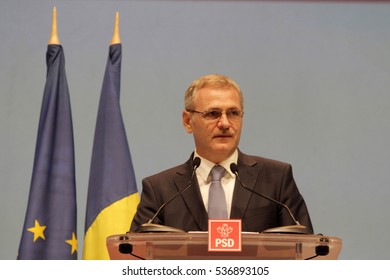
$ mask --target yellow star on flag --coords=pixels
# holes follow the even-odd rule
[[[72,232],[72,239],[68,240],[66,240],[66,243],[70,244],[72,247],[71,254],[72,254],[76,251],[78,250],[78,242],[77,240],[74,232]]]
[[[34,233],[34,237],[33,241],[35,242],[39,237],[45,240],[44,231],[46,228],[46,226],[41,226],[38,221],[39,220],[35,220],[35,224],[34,227],[28,228],[27,230],[33,233]]]

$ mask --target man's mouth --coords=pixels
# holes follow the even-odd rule
[[[226,134],[222,134],[220,135],[216,135],[212,138],[230,138],[233,136],[231,135]]]

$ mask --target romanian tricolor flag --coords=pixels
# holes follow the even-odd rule
[[[122,48],[119,38],[110,45],[109,54],[100,99],[94,139],[88,190],[83,259],[109,259],[106,243],[106,238],[111,235],[122,234],[128,231],[139,201],[139,197],[131,157],[120,107],[121,52]]]

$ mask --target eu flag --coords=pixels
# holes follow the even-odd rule
[[[62,45],[49,44],[46,55],[47,71],[46,82],[44,90],[37,137],[33,169],[28,204],[17,259],[77,259],[77,232],[75,167],[73,129],[69,93],[65,69],[65,60]]]
[[[87,202],[87,210],[86,214],[83,259],[109,259],[106,244],[106,238],[111,235],[124,233],[128,231],[132,219],[135,213],[139,200],[134,171],[126,134],[120,107],[120,88],[122,45],[118,43],[110,45],[108,58],[101,92],[95,131],[90,172]]]

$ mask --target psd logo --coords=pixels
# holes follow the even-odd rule
[[[209,219],[208,229],[209,235],[208,250],[216,252],[241,252],[242,249],[241,244],[241,220],[237,219],[223,219],[219,220]]]

